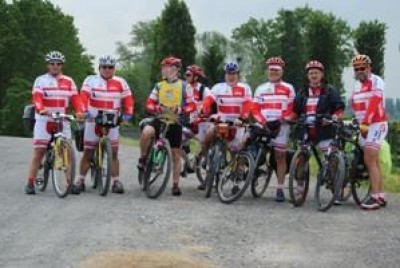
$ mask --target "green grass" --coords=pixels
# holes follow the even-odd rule
[[[396,169],[394,168],[391,174],[387,174],[383,175],[383,179],[384,187],[383,185],[384,191],[384,192],[393,193],[400,193],[400,169]],[[318,166],[316,161],[314,157],[311,157],[310,162],[311,179],[315,179],[317,175],[318,171]]]
[[[121,136],[120,139],[120,141],[122,145],[138,147],[139,145],[139,141],[138,139],[128,138],[130,137],[125,137]]]

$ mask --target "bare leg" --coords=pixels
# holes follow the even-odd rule
[[[28,178],[31,180],[35,179],[37,175],[37,173],[40,167],[41,163],[46,151],[46,148],[34,148],[33,154],[29,171]],[[30,181],[30,183],[33,183],[35,181]]]
[[[148,148],[150,144],[151,140],[155,135],[155,131],[154,127],[150,126],[145,126],[143,130],[139,141],[140,151],[140,157],[146,156]]]
[[[182,169],[182,152],[180,148],[172,148],[173,167],[173,182],[174,186],[179,186],[180,180],[180,176]]]
[[[372,190],[372,194],[379,194],[381,190],[382,184],[381,176],[380,172],[379,163],[379,152],[380,151],[366,147],[364,149],[364,161],[368,169],[370,175]]]

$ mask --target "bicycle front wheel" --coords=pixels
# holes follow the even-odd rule
[[[222,151],[222,147],[223,145],[220,141],[216,141],[213,146],[210,150],[207,157],[208,157],[208,161],[207,172],[205,180],[206,189],[205,190],[205,198],[209,198],[214,187],[214,182],[217,181],[217,177],[221,166]]]
[[[96,163],[95,182],[97,182],[97,186],[98,192],[100,196],[106,196],[110,188],[111,181],[112,159],[112,151],[111,144],[110,140],[107,138],[98,144],[95,154],[96,160],[95,158]]]
[[[254,167],[254,161],[251,155],[247,151],[242,151],[230,161],[227,166],[223,169],[221,177],[218,181],[217,188],[218,195],[219,199],[222,203],[229,204],[239,199],[245,192],[250,184],[253,173]]]
[[[289,192],[291,200],[294,206],[298,207],[303,205],[307,196],[309,187],[309,163],[308,158],[305,152],[301,151],[297,151],[294,155],[291,162],[289,172]]]
[[[44,159],[43,159],[36,177],[35,186],[39,191],[43,192],[45,191],[47,187],[50,174],[51,167],[52,165],[52,151],[47,149]]]
[[[58,197],[63,198],[67,196],[70,192],[73,182],[75,175],[75,152],[72,145],[70,141],[64,139],[64,138],[60,138],[56,140],[54,148],[54,154],[52,166],[51,170],[53,185],[55,191]]]
[[[153,199],[158,198],[164,191],[166,187],[170,177],[172,168],[172,153],[168,141],[165,141],[164,145],[155,145],[151,150],[146,169],[144,176],[145,189],[147,197]]]
[[[326,211],[331,208],[335,200],[339,200],[341,194],[343,181],[344,171],[344,160],[342,156],[338,153],[334,153],[329,155],[327,160],[318,174],[317,182],[315,192],[315,200],[316,206],[319,211]]]
[[[264,163],[257,167],[257,165],[255,162],[255,168],[253,172],[251,183],[251,192],[254,198],[258,198],[262,196],[268,187],[273,171],[273,169],[268,160],[267,159]],[[264,153],[261,149],[259,153]],[[272,152],[268,152],[269,155]]]

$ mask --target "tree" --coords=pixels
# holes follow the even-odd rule
[[[31,98],[31,94],[30,90],[31,86],[31,81],[24,79],[18,78],[14,78],[11,82],[9,87],[5,91],[6,93],[4,97],[5,103],[4,107],[1,111],[1,116],[2,122],[0,130],[3,135],[22,136],[26,136],[30,134],[28,130],[24,127],[22,119],[22,115],[23,109],[25,104],[29,102]]]
[[[247,22],[234,29],[232,33],[232,37],[233,41],[232,46],[234,52],[242,58],[242,70],[246,75],[246,80],[253,88],[265,81],[264,62],[267,57],[273,55],[281,55],[281,49],[280,44],[276,30],[276,23],[272,20],[257,20],[254,18],[250,18]]]
[[[294,86],[296,90],[302,87],[304,82],[304,74],[298,70],[303,70],[305,64],[307,60],[305,57],[307,55],[304,42],[302,38],[301,32],[301,28],[298,22],[298,16],[295,11],[281,10],[277,19],[277,29],[281,34],[279,39],[281,48],[281,57],[285,60],[286,64],[283,78],[287,81],[290,81]]]
[[[157,39],[159,34],[159,19],[146,22],[138,22],[132,26],[131,35],[131,39],[127,44],[117,43],[117,53],[119,56],[119,61],[121,64],[121,68],[118,72],[119,75],[123,76],[131,87],[135,100],[135,108],[139,115],[139,119],[144,116],[144,104],[157,77],[156,71],[159,67],[158,56],[157,57],[158,47]]]
[[[65,73],[73,77],[79,85],[87,75],[92,73],[91,58],[85,51],[78,38],[78,32],[74,25],[73,18],[64,14],[50,2],[38,0],[25,0],[15,1],[7,5],[4,1],[0,0],[0,23],[0,33],[2,37],[0,41],[0,60],[3,64],[0,68],[0,86],[2,93],[0,99],[0,112],[3,120],[0,134],[19,135],[27,135],[22,128],[21,118],[23,105],[30,102],[32,84],[35,77],[45,72],[45,54],[52,50],[58,50],[66,55]]]
[[[396,115],[395,116],[396,110],[395,103],[395,99],[391,98],[385,98],[385,107],[386,111],[389,116],[389,119],[394,119]]]
[[[90,56],[85,54],[85,50],[78,39],[78,32],[74,25],[73,17],[64,14],[60,9],[47,1],[35,0],[21,0],[19,1],[14,1],[10,7],[10,11],[12,15],[18,22],[20,30],[24,40],[20,45],[22,48],[20,54],[14,56],[14,62],[21,77],[32,80],[38,75],[44,71],[44,57],[46,53],[52,50],[60,50],[66,57],[65,73],[73,77],[79,85],[87,75],[93,73]]]
[[[198,38],[199,56],[199,61],[205,71],[209,84],[213,85],[219,81],[223,76],[224,72],[223,68],[225,59],[227,55],[228,51],[228,41],[225,36],[220,33],[216,32],[205,32]]]
[[[4,0],[0,0],[0,60],[2,63],[0,66],[0,107],[4,103],[3,99],[6,94],[5,90],[8,86],[11,79],[18,70],[18,66],[15,62],[16,58],[22,55],[24,42],[23,36],[19,29],[18,23],[15,19],[10,12],[10,7]]]
[[[188,8],[185,2],[181,0],[169,0],[166,4],[161,14],[160,20],[159,50],[159,55],[158,64],[163,57],[172,55],[181,58],[183,62],[183,69],[194,62],[196,53],[195,42],[195,37],[196,31],[191,18]]]
[[[332,14],[326,14],[320,11],[312,11],[308,19],[308,23],[306,26],[306,33],[305,35],[309,59],[313,59],[321,61],[325,67],[325,73],[327,81],[343,91],[342,74],[343,70],[348,64],[350,60],[352,51],[350,42],[351,32],[350,28],[345,21],[337,18]]]
[[[251,67],[254,71],[250,77],[252,83],[259,83],[265,80],[263,73],[263,61],[270,56],[274,56],[281,55],[288,64],[285,69],[285,78],[297,87],[301,86],[304,75],[304,66],[307,61],[311,59],[316,59],[321,61],[327,66],[327,75],[330,82],[340,87],[342,86],[341,75],[344,67],[347,66],[351,56],[350,29],[347,23],[331,14],[327,14],[321,11],[312,10],[308,6],[291,11],[287,10],[280,10],[277,17],[266,21],[262,19],[261,20],[251,19],[234,30],[232,35],[235,46],[241,48],[241,52],[246,60],[252,62],[245,67]]]
[[[375,20],[368,22],[364,21],[360,23],[358,27],[354,32],[354,44],[356,49],[358,53],[367,55],[371,58],[372,62],[372,68],[374,72],[378,75],[383,76],[384,72],[384,56],[386,40],[386,31],[387,27],[385,23]]]

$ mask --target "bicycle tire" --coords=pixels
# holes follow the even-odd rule
[[[303,151],[297,151],[294,155],[291,162],[289,172],[289,196],[290,194],[291,201],[295,207],[298,207],[303,205],[307,196],[309,187],[309,163],[307,157]],[[296,184],[298,180],[296,175],[298,170],[297,166],[298,162],[297,160],[298,158],[305,162],[304,165],[304,169],[302,175],[303,175],[301,180],[298,181],[304,181],[304,188],[299,199],[297,197],[297,185],[295,188],[295,182]]]
[[[244,182],[243,187],[236,191],[232,190],[238,188],[231,188],[230,191],[232,195],[230,196],[226,196],[224,191],[223,191],[222,187],[224,183],[226,176],[222,176],[218,181],[217,188],[218,197],[221,202],[225,204],[230,204],[238,200],[245,193],[251,182],[255,164],[252,156],[249,152],[245,151],[240,151],[233,161],[237,161],[237,162],[242,160],[247,162],[248,169],[247,174],[244,175]],[[232,168],[231,170],[228,164],[224,171],[228,170],[229,168],[229,172],[232,172]],[[238,163],[234,166],[239,167]]]
[[[149,164],[146,169],[144,180],[146,185],[145,188],[146,196],[151,199],[156,199],[164,192],[170,178],[172,170],[172,154],[171,149],[167,140],[165,140],[164,145],[157,145],[157,147],[153,147],[150,156],[154,155],[155,150],[159,150],[158,154],[162,154],[166,159],[162,160],[162,165],[167,164],[167,169],[162,179],[160,187],[154,191],[152,191],[152,186],[156,180],[157,177],[150,181],[150,177],[153,171],[154,164],[151,158],[149,160]]]
[[[209,159],[208,164],[209,162],[208,169],[206,179],[205,184],[206,182],[205,197],[208,198],[211,196],[212,191],[214,187],[214,181],[215,181],[219,171],[221,157],[222,155],[221,148],[222,144],[218,141],[216,141],[216,142],[213,146],[210,152]]]
[[[67,174],[66,183],[67,181],[67,185],[65,189],[66,190],[61,190],[61,188],[57,181],[57,176],[55,172],[55,165],[56,159],[57,157],[55,153],[53,159],[51,169],[53,187],[58,197],[63,198],[64,198],[70,193],[73,183],[75,176],[75,164],[76,166],[75,157],[75,152],[72,143],[68,140],[63,139],[65,138],[61,138],[62,139],[60,142],[60,146],[63,150],[63,158],[64,156],[64,150],[68,150],[70,157],[68,164],[69,162],[69,174]],[[65,159],[63,159],[64,163]]]
[[[362,157],[363,157],[362,153],[356,151],[355,156],[352,163],[351,162],[350,182],[351,192],[353,199],[358,206],[360,206],[370,195],[372,190],[371,185],[369,178],[364,178],[357,176],[358,172],[354,171],[357,170],[356,166],[362,161],[363,161]],[[361,189],[366,191],[362,191],[361,194],[357,191]]]
[[[108,193],[110,188],[111,180],[112,158],[112,153],[111,142],[109,138],[105,138],[102,143],[100,142],[96,150],[96,172],[97,184],[98,194],[101,196],[107,196]],[[100,159],[102,164],[106,163],[105,164],[107,169],[105,173],[107,174],[102,174],[104,173],[103,168],[100,164]],[[100,151],[100,147],[101,149],[101,155],[99,155]]]
[[[256,198],[260,198],[265,192],[269,185],[273,172],[273,168],[269,165],[269,161],[265,160],[263,164],[258,167],[257,166],[256,162],[258,162],[259,161],[255,161],[255,168],[253,172],[251,183],[251,192],[253,197]],[[261,156],[260,154],[265,153],[265,151],[264,150],[260,150],[257,157],[258,160]],[[263,178],[265,178],[266,179],[262,180],[262,184],[259,184],[259,180]],[[265,169],[261,168],[262,167],[264,167],[265,165]],[[260,188],[257,186],[261,185],[261,187]],[[272,152],[268,152],[269,155]]]
[[[49,159],[49,153],[50,152],[46,151],[44,158],[41,165],[40,169],[43,169],[43,177],[40,185],[38,179],[36,179],[35,187],[40,191],[43,192],[47,189],[50,173],[51,167],[51,159]]]
[[[315,203],[318,211],[325,212],[331,208],[335,200],[339,200],[340,195],[343,182],[344,170],[344,160],[342,156],[338,153],[332,153],[328,158],[318,175],[315,192]],[[323,187],[328,187],[326,186],[332,187],[328,191],[331,195],[325,204],[323,200],[321,191]],[[335,174],[333,175],[330,174],[331,170],[335,170]],[[335,163],[335,167],[333,168],[329,165],[334,165],[331,163]],[[333,178],[333,182],[328,180]],[[331,176],[329,179],[327,176]],[[327,185],[328,182],[331,185]]]
[[[206,176],[201,173],[203,172],[207,173],[207,170],[202,168],[202,162],[204,157],[203,153],[199,153],[196,158],[196,176],[201,186],[202,185],[205,183]]]

